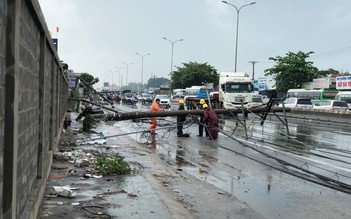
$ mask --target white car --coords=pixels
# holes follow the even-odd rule
[[[297,98],[291,97],[293,98],[288,98],[284,100],[284,107],[291,108],[297,108],[312,109],[313,107],[312,103],[310,99],[298,98]],[[279,107],[283,107],[283,104],[279,104]]]
[[[170,98],[166,95],[156,95],[154,99],[155,102],[156,99],[160,99],[160,107],[170,108],[171,106],[171,102]]]
[[[313,106],[313,109],[320,110],[326,110],[343,111],[347,111],[348,109],[348,104],[344,101],[332,100],[328,100],[330,101],[321,101]]]

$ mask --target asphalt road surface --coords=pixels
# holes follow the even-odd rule
[[[175,118],[160,118],[157,132],[155,153],[167,163],[171,165],[176,169],[225,191],[251,207],[260,214],[267,218],[351,218],[350,200],[351,186],[351,141],[350,134],[351,126],[346,123],[333,123],[324,118],[317,120],[305,118],[288,117],[289,132],[288,136],[285,125],[273,115],[269,116],[262,127],[258,116],[250,114],[248,119],[244,121],[240,116],[240,123],[232,118],[222,118],[220,125],[222,130],[217,141],[209,140],[204,137],[197,137],[198,127],[194,118],[184,125],[184,132],[190,134],[190,138],[180,138],[176,136]],[[141,133],[149,127],[148,119],[136,121],[123,121],[117,122],[122,129],[137,141],[146,142]],[[116,105],[117,109],[124,112],[142,110],[148,110],[149,106],[139,105],[135,106],[125,105]]]

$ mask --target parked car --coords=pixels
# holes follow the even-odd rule
[[[144,93],[143,95],[142,93],[142,104],[148,103],[151,104],[152,102],[152,98],[150,94],[148,94]]]
[[[292,97],[293,98],[288,98],[284,100],[284,107],[291,108],[297,108],[312,109],[313,107],[311,100],[309,99],[300,98],[296,98]],[[283,104],[280,104],[277,106],[282,107],[283,107]]]
[[[171,107],[171,103],[170,98],[166,95],[156,95],[154,99],[155,102],[156,99],[160,99],[160,107],[170,108]]]
[[[349,110],[351,107],[351,91],[341,91],[335,96],[335,100],[344,101],[348,104]]]
[[[316,103],[313,107],[313,109],[320,110],[328,110],[341,111],[345,111],[349,109],[348,106],[347,102],[345,101],[331,100],[327,100],[329,101],[322,101],[318,103]]]

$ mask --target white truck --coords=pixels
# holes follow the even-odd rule
[[[257,105],[257,103],[253,101],[253,96],[256,96],[253,92],[253,85],[249,75],[243,72],[221,72],[219,78],[219,100],[222,105],[223,109],[232,109],[241,108],[242,105],[245,108],[250,108]]]

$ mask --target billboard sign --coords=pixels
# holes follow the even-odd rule
[[[318,79],[313,79],[313,80],[312,84],[313,83],[312,87],[315,89],[329,88],[329,78],[320,78]]]
[[[76,80],[77,76],[81,75],[80,74],[80,73],[67,72],[66,76],[67,76],[69,88],[71,89],[75,88]]]
[[[338,76],[340,77],[336,77],[336,89],[339,90],[351,90],[351,76]]]

